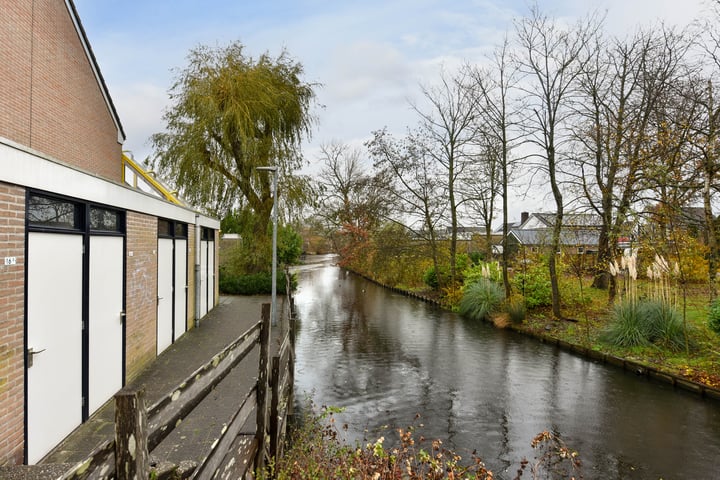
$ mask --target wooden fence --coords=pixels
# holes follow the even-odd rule
[[[155,473],[157,480],[184,478],[203,480],[212,478],[225,479],[249,478],[254,472],[254,468],[263,468],[269,459],[282,454],[282,444],[293,402],[295,328],[294,304],[290,297],[289,329],[281,340],[281,346],[276,355],[270,358],[270,304],[262,304],[261,320],[153,405],[146,409],[143,391],[124,389],[116,394],[115,439],[102,443],[84,460],[80,462],[60,478],[66,480],[115,478],[119,480],[148,479],[151,472],[149,455],[228,373],[259,344],[260,350],[258,380],[250,389],[201,462],[187,462]],[[250,417],[254,409],[257,414],[255,435],[241,435],[240,429]]]

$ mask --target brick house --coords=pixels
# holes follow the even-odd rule
[[[215,247],[219,222],[162,196],[143,191],[126,181],[122,147],[125,134],[72,0],[0,0],[0,131],[0,464],[36,463],[57,444],[216,304],[217,296],[217,255]]]

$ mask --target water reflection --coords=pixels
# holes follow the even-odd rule
[[[382,426],[407,427],[419,412],[425,437],[442,439],[446,445],[465,455],[476,448],[499,479],[512,477],[522,456],[533,458],[530,440],[540,431],[553,429],[582,454],[585,478],[713,478],[720,452],[720,418],[718,404],[600,365],[563,352],[519,335],[471,322],[417,301],[399,296],[331,266],[305,267],[299,271],[299,288],[296,298],[300,326],[297,339],[297,391],[314,392],[315,402],[347,408],[340,421],[350,424],[349,441],[372,439],[383,433]]]

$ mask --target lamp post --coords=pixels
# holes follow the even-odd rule
[[[273,184],[272,188],[273,204],[272,218],[273,222],[272,247],[271,298],[271,326],[277,326],[277,241],[277,212],[278,208],[277,199],[277,180],[278,174],[276,166],[261,166],[256,168],[259,171],[267,171],[273,173]]]

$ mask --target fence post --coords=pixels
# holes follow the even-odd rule
[[[268,370],[269,360],[270,332],[271,327],[270,320],[270,303],[263,303],[261,313],[260,347],[258,376],[257,385],[257,401],[256,440],[258,445],[258,449],[255,464],[256,470],[261,470],[265,467],[266,451],[267,445],[266,441],[267,435],[268,409]]]
[[[270,458],[276,458],[279,450],[280,439],[279,424],[279,418],[280,382],[280,356],[272,356],[272,371],[270,379],[271,387],[271,401],[269,425],[270,433],[270,443],[269,454]]]
[[[294,405],[295,397],[294,392],[295,370],[295,356],[296,334],[296,314],[294,298],[291,294],[290,297],[289,331],[290,345],[290,352],[288,361],[289,381],[290,388],[288,397],[287,414],[290,415],[294,414]]]
[[[145,405],[144,391],[138,390],[123,389],[115,395],[115,456],[116,478],[120,480],[130,480],[147,479],[150,472],[148,444],[147,417]]]

